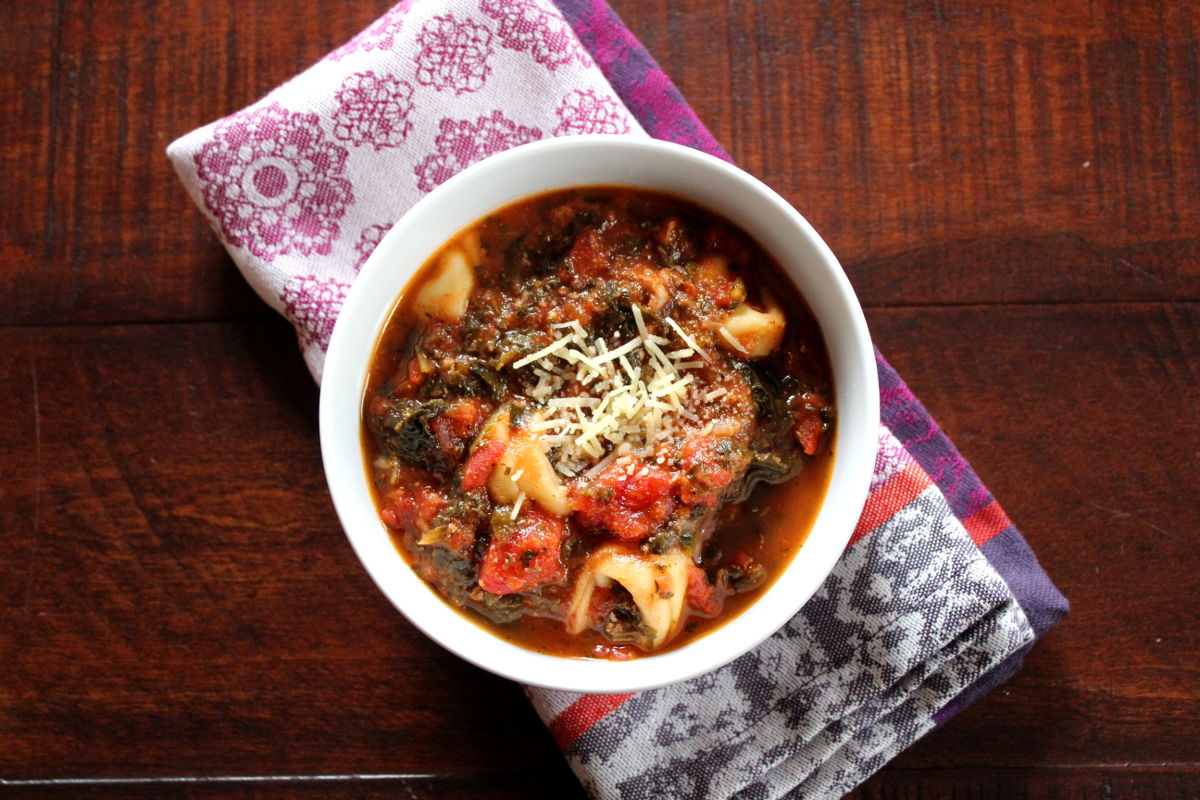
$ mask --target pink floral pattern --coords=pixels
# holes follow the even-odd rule
[[[430,155],[414,168],[418,181],[418,187],[423,191],[428,192],[468,166],[492,154],[542,138],[543,134],[539,129],[520,126],[507,118],[498,109],[489,116],[479,117],[476,121],[444,119],[440,121],[440,132],[435,142],[438,151]]]
[[[292,112],[275,103],[233,115],[217,125],[211,137],[193,157],[206,206],[229,245],[244,248],[265,262],[287,253],[328,255],[340,232],[339,222],[355,199],[351,183],[344,176],[348,150],[325,138],[316,113]]]
[[[413,87],[407,82],[388,75],[378,76],[373,70],[348,75],[335,97],[338,107],[333,116],[335,138],[357,146],[371,144],[377,150],[400,145],[414,126],[408,119],[412,106]]]
[[[383,237],[392,226],[391,221],[380,224],[371,225],[363,229],[358,242],[355,246],[355,250],[360,254],[354,268],[356,272],[360,270]]]
[[[327,60],[336,62],[357,51],[386,50],[392,49],[403,26],[403,18],[415,0],[405,0],[387,12],[366,29],[326,56]]]
[[[558,67],[574,61],[586,66],[592,63],[566,20],[559,14],[544,7],[534,0],[482,0],[480,8],[483,13],[500,22],[499,35],[501,47],[522,52],[529,51],[536,62],[545,66],[552,71]]]
[[[486,62],[492,53],[492,33],[486,26],[478,24],[469,19],[457,20],[450,13],[429,19],[418,35],[416,44],[419,49],[415,58],[417,69],[416,77],[420,84],[430,86],[438,91],[453,90],[456,95],[482,88],[492,69]]]
[[[302,345],[306,347],[315,345],[323,351],[327,351],[334,324],[343,304],[349,285],[331,278],[323,278],[311,274],[291,277],[284,286],[280,298],[284,305],[284,314],[294,325]]]
[[[593,89],[570,91],[556,110],[560,123],[552,133],[557,136],[592,133],[625,134],[629,133],[630,127],[628,115],[613,98],[597,96]]]

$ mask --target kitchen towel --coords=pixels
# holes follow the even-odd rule
[[[846,553],[818,593],[785,628],[754,650],[721,669],[675,686],[627,695],[584,695],[530,688],[526,691],[587,791],[597,798],[829,797],[848,791],[912,742],[1011,675],[1032,643],[1066,612],[1067,605],[999,505],[886,361],[877,353],[881,390],[880,447],[868,501]],[[405,0],[312,67],[241,111],[184,135],[167,152],[187,190],[259,296],[293,323],[307,364],[318,381],[334,322],[349,285],[382,235],[419,197],[470,164],[509,147],[546,137],[587,133],[651,135],[728,158],[655,62],[602,0]]]

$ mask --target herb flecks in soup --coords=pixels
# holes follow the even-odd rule
[[[365,445],[380,514],[407,560],[446,600],[506,639],[545,652],[582,657],[629,658],[685,643],[735,615],[787,566],[806,536],[829,479],[834,414],[827,356],[812,314],[776,264],[751,238],[723,218],[676,198],[632,189],[595,187],[545,194],[501,209],[460,234],[423,267],[401,299],[376,348],[364,403]]]

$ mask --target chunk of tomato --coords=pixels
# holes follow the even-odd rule
[[[479,572],[479,586],[492,594],[508,594],[533,590],[543,585],[562,581],[565,577],[565,569],[560,556],[560,548],[563,535],[563,521],[561,517],[544,512],[535,505],[529,505],[514,524],[493,533],[493,537],[483,558]]]
[[[491,440],[477,447],[468,459],[464,467],[462,477],[462,488],[469,491],[483,486],[487,481],[497,462],[502,458],[507,446],[507,442],[500,440]]]
[[[436,489],[424,485],[416,486],[400,485],[389,491],[383,498],[380,515],[386,525],[398,531],[426,531],[431,521],[448,503],[447,497]]]
[[[820,410],[826,406],[826,400],[822,395],[807,393],[793,402],[796,407],[793,419],[793,432],[796,440],[807,455],[813,455],[819,450],[821,438],[825,427]]]
[[[574,289],[582,289],[607,270],[610,257],[600,236],[595,230],[588,228],[578,234],[564,263],[562,277],[566,283]]]
[[[424,381],[426,376],[421,368],[420,359],[413,355],[397,374],[403,374],[403,378],[397,378],[395,390],[398,395],[411,396],[421,385]]]
[[[675,508],[674,491],[677,479],[674,474],[654,465],[642,465],[629,459],[620,459],[587,484],[577,485],[572,493],[572,506],[580,523],[592,528],[605,530],[624,540],[642,540],[651,535],[670,515]]]
[[[719,613],[723,605],[723,597],[709,581],[704,571],[695,565],[689,565],[686,599],[687,605],[697,612],[707,616],[714,616]]]
[[[642,654],[639,648],[634,645],[624,644],[601,643],[594,646],[592,653],[594,658],[616,661],[630,660]]]

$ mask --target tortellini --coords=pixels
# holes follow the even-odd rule
[[[423,286],[416,298],[416,309],[420,314],[447,322],[456,322],[463,316],[475,286],[475,277],[473,262],[479,260],[471,257],[466,248],[451,248],[444,252],[436,275]]]
[[[717,341],[723,348],[736,354],[753,358],[766,356],[778,348],[782,341],[786,323],[785,314],[771,295],[764,294],[764,310],[758,310],[743,302],[723,319],[721,326],[733,341],[729,341],[724,335],[718,337]]]
[[[567,623],[569,633],[581,633],[587,626],[592,596],[596,586],[608,587],[614,580],[628,591],[640,613],[642,625],[651,632],[650,649],[656,648],[666,641],[682,621],[691,558],[679,550],[663,555],[655,555],[613,544],[607,544],[592,552],[577,578]]]
[[[514,430],[505,452],[494,468],[488,483],[488,488],[494,500],[500,503],[514,503],[521,491],[548,512],[564,517],[571,513],[566,490],[548,459],[545,446],[539,436],[526,430]]]

